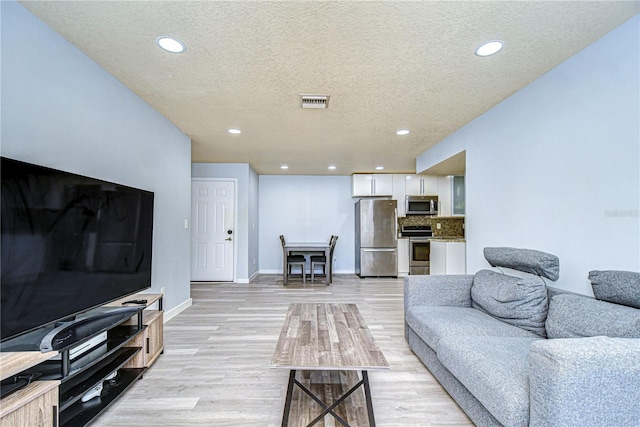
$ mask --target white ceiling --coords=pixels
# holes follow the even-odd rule
[[[415,172],[415,157],[639,12],[638,1],[615,2],[611,1],[387,1],[383,2],[319,1],[250,2],[228,1],[22,1],[23,5],[107,70],[192,138],[192,161],[248,163],[260,174],[348,175],[354,172],[372,172],[377,165],[385,166],[384,172]],[[183,54],[166,53],[155,44],[156,36],[172,34],[188,46]],[[301,109],[299,94],[330,94],[328,110]],[[505,49],[493,57],[475,57],[474,48],[491,39],[505,40]],[[229,127],[242,129],[240,136],[227,133]],[[406,128],[412,133],[400,137],[394,132]],[[335,171],[326,170],[330,163],[338,167]],[[290,166],[285,172],[279,168],[282,163]]]

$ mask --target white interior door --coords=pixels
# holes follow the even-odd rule
[[[234,218],[235,194],[235,182],[231,181],[201,180],[192,180],[192,228],[191,281],[233,281],[234,275],[234,249],[235,241]]]

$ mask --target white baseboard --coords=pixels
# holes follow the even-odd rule
[[[192,298],[189,298],[182,303],[168,311],[164,311],[163,316],[163,323],[165,323],[182,312],[188,308],[192,305]]]
[[[233,282],[235,283],[239,283],[248,284],[250,281],[250,279],[237,279]]]
[[[277,269],[275,270],[261,270],[260,269],[259,274],[277,274],[282,275],[282,269]]]

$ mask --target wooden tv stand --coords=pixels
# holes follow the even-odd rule
[[[1,379],[6,379],[18,374],[38,373],[42,376],[24,388],[9,395],[0,401],[0,427],[23,425],[53,426],[83,426],[100,414],[138,379],[163,351],[163,327],[162,294],[137,294],[111,303],[104,307],[125,307],[136,306],[142,308],[134,317],[116,320],[107,329],[107,340],[73,359],[69,358],[69,346],[61,350],[44,353],[37,351],[0,353]],[[96,386],[104,383],[101,395],[83,403],[82,396]],[[147,299],[145,304],[121,304],[132,299]],[[115,371],[118,375],[111,381],[104,381]],[[158,302],[158,309],[147,308]]]
[[[46,427],[58,427],[58,387],[61,381],[34,381],[26,387],[17,391],[1,400],[0,407],[0,426],[5,427],[35,425]],[[55,356],[57,352],[42,353],[38,352],[18,352],[14,353],[0,353],[0,380],[5,380]]]

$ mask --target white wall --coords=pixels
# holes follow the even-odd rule
[[[236,282],[247,283],[252,276],[258,271],[258,205],[257,201],[258,185],[257,173],[247,164],[231,163],[194,163],[191,167],[192,178],[237,179],[236,197],[237,203],[235,239],[236,243]]]
[[[166,288],[165,309],[169,310],[190,304],[189,271],[190,233],[184,227],[184,219],[189,218],[190,206],[190,140],[173,125],[89,58],[17,3],[2,1],[1,6],[2,38],[1,42],[2,68],[1,155],[8,157],[149,190],[155,193],[153,255],[152,266],[152,290]]]
[[[640,182],[640,123],[639,20],[637,16],[540,78],[419,157],[416,162],[420,172],[443,159],[466,149],[466,224],[468,271],[473,272],[488,266],[481,252],[485,246],[509,246],[535,249],[557,254],[560,259],[560,279],[554,286],[592,295],[587,276],[592,269],[616,269],[640,271],[640,220],[639,216]]]
[[[259,179],[259,200],[260,210],[259,235],[260,273],[282,273],[282,249],[278,236],[282,233],[288,241],[329,241],[331,235],[339,235],[334,254],[334,273],[353,273],[355,264],[354,255],[354,201],[351,197],[351,176],[283,176],[261,175]]]

